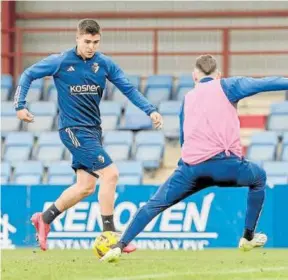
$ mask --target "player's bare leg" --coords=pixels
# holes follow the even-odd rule
[[[96,172],[95,172],[100,178],[100,186],[98,196],[98,200],[100,205],[100,209],[102,216],[112,216],[114,211],[115,193],[118,180],[119,176],[118,170],[114,163],[112,164],[107,167],[103,169]],[[113,224],[113,228],[109,229],[109,228],[105,229],[108,231],[108,230],[115,231],[114,225]],[[109,222],[107,219],[106,223],[109,224]]]
[[[54,219],[64,211],[70,208],[79,202],[86,197],[94,193],[97,179],[93,176],[85,171],[80,168],[77,172],[77,182],[64,191],[54,204],[47,209],[44,213],[36,213],[32,216],[31,221],[35,227],[37,233],[37,237],[41,250],[47,250],[47,237],[49,233],[50,229],[50,223],[52,223]]]
[[[111,164],[111,165],[99,171],[94,172],[99,175],[101,180],[98,196],[103,223],[103,231],[116,231],[114,226],[113,217],[115,197],[116,186],[118,181],[119,175],[118,170],[115,164]],[[130,253],[136,250],[136,247],[132,244],[128,244],[123,250],[124,253]]]
[[[47,209],[44,213],[36,213],[32,216],[31,220],[36,230],[40,248],[43,250],[47,250],[47,239],[50,229],[50,225],[56,217],[66,210],[72,207],[86,197],[94,193],[97,179],[96,177],[81,169],[77,169],[77,182],[64,191],[54,204]],[[113,216],[115,196],[115,192],[118,179],[118,171],[115,165],[113,164],[94,173],[101,177],[101,184],[98,197],[103,224],[103,231],[115,231]],[[124,248],[123,252],[130,253],[136,250],[136,246],[130,244]]]
[[[55,205],[57,209],[61,212],[63,212],[76,204],[86,197],[94,193],[97,179],[93,176],[85,171],[81,169],[77,169],[77,182],[73,185],[64,191],[58,199],[56,200]]]

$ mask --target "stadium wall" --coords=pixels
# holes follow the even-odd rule
[[[268,10],[272,11],[285,9],[288,6],[282,1],[272,1],[274,2],[265,1],[261,2],[261,5],[255,1],[247,2],[244,6],[242,1],[189,1],[171,1],[166,2],[160,1],[99,1],[92,2],[90,1],[74,2],[69,2],[69,6],[66,1],[58,1],[57,5],[44,1],[30,1],[28,2],[19,2],[17,5],[17,12],[37,12],[40,10],[48,12],[69,12],[73,11],[73,8],[77,8],[77,12],[82,12],[91,11],[93,6],[98,12],[107,11],[116,11],[120,12],[137,11],[178,11],[219,11],[221,12],[225,10],[238,11]]]
[[[159,11],[168,13],[190,11],[195,12],[200,11],[204,13],[202,17],[188,18],[119,18],[115,19],[102,17],[99,21],[103,28],[127,27],[195,27],[204,26],[208,27],[259,26],[282,26],[288,24],[287,17],[259,17],[255,16],[247,17],[205,17],[205,12],[223,12],[225,7],[225,11],[253,11],[257,10],[270,11],[288,11],[288,4],[284,2],[263,2],[260,6],[255,2],[232,2],[149,2],[148,6],[146,2],[72,2],[68,6],[66,2],[57,2],[57,7],[51,2],[24,2],[17,2],[17,26],[23,28],[54,28],[74,28],[78,20],[88,12],[95,11],[94,19],[97,19],[97,14],[105,11],[121,13],[135,11],[135,13],[151,11]],[[168,31],[159,33],[158,46],[159,51],[174,52],[184,51],[217,52],[222,51],[222,36],[221,31],[213,31],[205,31],[173,32]],[[287,50],[288,29],[284,30],[266,30],[232,31],[230,35],[231,42],[230,51],[237,51],[254,50],[259,52],[264,51],[276,51]],[[253,56],[232,56],[230,67],[230,75],[283,75],[286,71],[287,60],[283,59],[283,56],[274,54],[263,56],[257,54]],[[153,51],[153,32],[115,32],[104,32],[101,50],[107,53],[112,52],[145,52]],[[75,37],[74,32],[55,32],[53,33],[25,33],[23,40],[23,52],[60,52],[74,45]],[[128,74],[137,74],[146,76],[153,74],[153,56],[135,56],[125,55],[113,57]],[[196,56],[176,56],[163,56],[159,57],[158,73],[178,75],[184,73],[190,73]],[[65,18],[35,19],[23,16],[26,12],[33,13],[79,13],[77,18]],[[24,58],[24,67],[31,65],[41,57],[30,57]],[[216,57],[221,61],[220,56]]]
[[[184,200],[155,218],[135,240],[137,247],[141,249],[169,249],[200,250],[209,248],[236,247],[242,234],[245,219],[247,188],[230,188],[220,189],[215,187],[204,190]],[[16,247],[36,247],[35,233],[30,223],[30,218],[33,213],[47,208],[60,194],[66,186],[55,186],[43,185],[33,186],[5,185],[1,187],[2,195],[1,220],[1,248],[12,249]],[[49,236],[49,249],[57,248],[66,249],[89,249],[94,239],[101,230],[101,218],[96,194],[87,198],[57,218],[52,225],[52,230]],[[286,199],[288,195],[288,185],[286,186],[277,186],[272,189],[268,188],[263,212],[257,230],[266,233],[268,237],[267,247],[288,247],[288,225],[287,220],[288,206]],[[118,186],[114,218],[116,226],[119,231],[124,231],[132,217],[140,206],[144,204],[157,190],[157,186],[141,186]]]

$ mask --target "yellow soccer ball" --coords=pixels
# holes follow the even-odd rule
[[[95,241],[93,245],[93,251],[96,257],[100,259],[102,257],[108,252],[112,245],[116,245],[120,238],[120,236],[118,233],[110,231],[107,231],[102,233],[95,239]]]

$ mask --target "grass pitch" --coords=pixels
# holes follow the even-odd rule
[[[6,250],[2,251],[2,262],[1,275],[3,280],[120,280],[146,280],[150,279],[179,280],[243,280],[288,280],[288,250],[257,249],[257,250],[245,253],[237,250],[209,250],[193,252],[194,251],[138,251],[129,255],[124,255],[119,262],[114,264],[104,263],[100,263],[94,256],[91,250],[54,250],[42,252],[38,249],[19,249],[15,250]]]

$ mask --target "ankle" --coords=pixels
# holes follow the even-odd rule
[[[43,222],[46,224],[51,224],[55,218],[61,214],[61,213],[57,208],[55,205],[56,204],[52,204],[44,213],[43,211],[42,218]]]
[[[246,229],[245,230],[243,236],[243,237],[249,241],[251,241],[254,237],[254,230]]]
[[[111,231],[115,232],[116,230],[115,231],[114,220],[113,215],[102,215],[101,218],[102,216],[103,230],[104,231]]]
[[[113,249],[116,248],[120,248],[121,252],[123,252],[123,250],[127,245],[124,243],[120,241],[118,243],[110,247]]]

